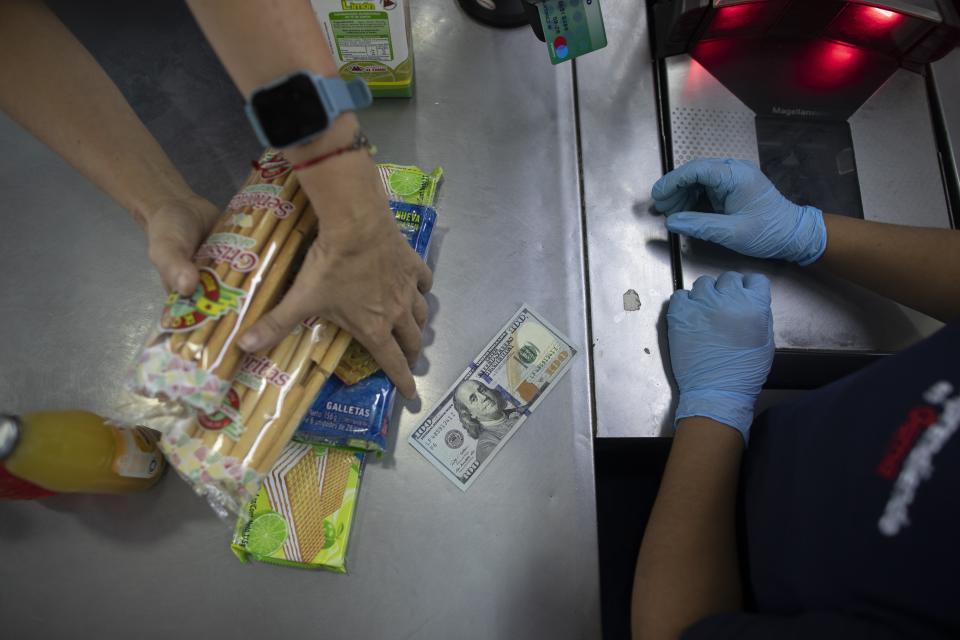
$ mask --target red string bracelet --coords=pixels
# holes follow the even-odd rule
[[[357,131],[353,141],[350,145],[336,149],[331,151],[293,165],[292,170],[299,171],[314,166],[334,157],[350,152],[365,149],[372,155],[376,152],[366,135],[361,131]]]

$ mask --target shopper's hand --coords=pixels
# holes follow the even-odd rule
[[[770,370],[774,353],[770,282],[762,275],[728,272],[715,279],[705,275],[697,279],[690,291],[682,290],[673,293],[667,314],[670,357],[673,371],[680,393],[676,419],[693,416],[707,417],[737,429],[747,443],[756,399]]]
[[[340,326],[364,345],[405,397],[415,398],[416,388],[411,369],[422,349],[422,330],[426,322],[428,308],[424,295],[431,287],[433,274],[401,234],[391,213],[373,162],[367,155],[356,151],[300,173],[300,180],[317,212],[320,226],[317,240],[310,249],[292,287],[278,305],[264,316],[241,338],[240,347],[253,352],[276,344],[304,319],[316,316]]]
[[[198,283],[198,270],[192,259],[200,243],[204,240],[219,214],[218,209],[206,199],[192,194],[179,198],[163,200],[136,218],[145,228],[148,240],[149,258],[159,273],[168,290],[174,290],[185,296],[193,295]]]
[[[666,223],[669,231],[717,243],[745,255],[762,258],[778,258],[806,266],[817,260],[825,251],[827,235],[822,212],[814,207],[796,205],[785,198],[753,163],[730,159],[698,159],[688,163],[658,179],[652,190],[656,208],[668,215]],[[704,190],[717,213],[688,212]]]

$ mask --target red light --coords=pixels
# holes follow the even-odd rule
[[[742,49],[742,46],[738,46],[739,41],[734,39],[719,39],[715,40],[701,41],[695,45],[691,51],[691,56],[705,67],[709,68],[713,63],[722,62],[729,59],[731,55],[735,53],[738,48]]]
[[[825,58],[834,65],[844,66],[849,64],[854,59],[854,48],[836,43],[833,43],[826,51]]]
[[[726,31],[741,28],[747,26],[751,21],[751,17],[757,13],[757,9],[763,6],[755,3],[750,3],[725,7],[718,10],[712,22],[711,29],[718,31]]]
[[[910,36],[916,29],[909,29],[908,18],[897,12],[873,6],[857,4],[848,4],[829,27],[825,37],[849,43],[894,53],[905,50],[911,40]]]
[[[684,84],[683,93],[684,98],[688,100],[701,93],[704,89],[711,81],[711,75],[703,65],[698,60],[695,53],[690,63],[686,80]],[[697,48],[702,50],[702,45],[697,45]]]
[[[816,41],[797,60],[798,78],[803,85],[816,90],[829,91],[839,88],[855,80],[867,58],[864,51],[855,47],[836,42],[824,41]]]
[[[719,8],[714,14],[708,30],[703,39],[741,35],[746,35],[743,33],[761,30],[767,26],[776,14],[777,5],[764,2],[749,2]]]
[[[849,5],[840,17],[839,22],[835,27],[844,32],[869,38],[881,38],[887,35],[889,31],[903,20],[904,16],[896,12],[876,7],[861,5]]]
[[[889,25],[893,23],[899,22],[900,14],[890,10],[883,9],[876,7],[866,7],[865,13],[867,17],[872,18],[876,24],[884,24]]]

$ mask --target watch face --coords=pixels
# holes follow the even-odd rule
[[[326,129],[329,123],[328,115],[312,79],[305,74],[297,74],[275,87],[258,91],[252,96],[251,105],[263,130],[271,144],[278,147],[288,146]]]

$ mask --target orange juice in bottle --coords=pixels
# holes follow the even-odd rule
[[[144,427],[127,428],[111,425],[97,415],[84,411],[41,411],[18,416],[0,414],[0,463],[13,475],[51,491],[97,493],[129,493],[147,489],[159,479],[164,467],[164,460],[157,446],[159,433]]]

